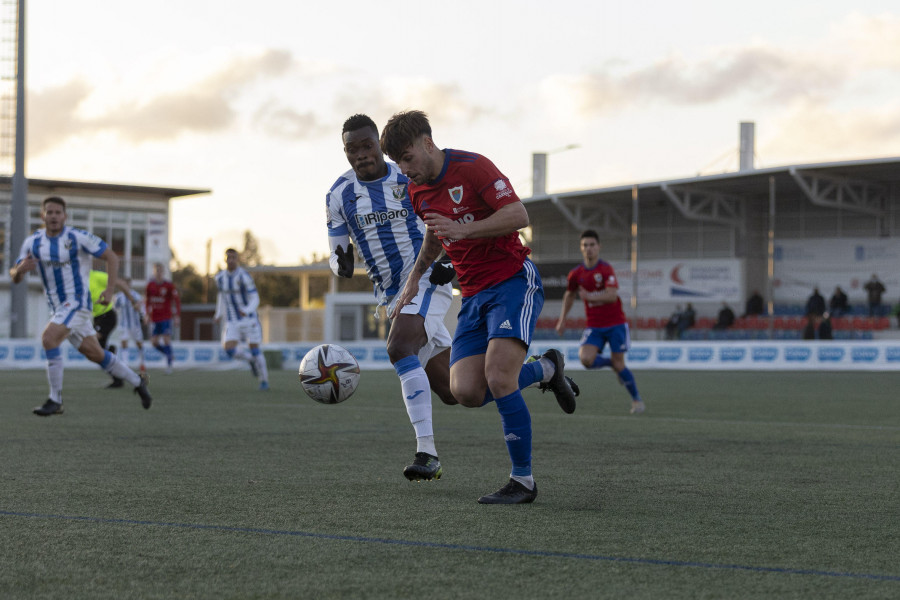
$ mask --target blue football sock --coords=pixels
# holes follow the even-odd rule
[[[543,368],[539,360],[523,364],[518,379],[518,385],[520,390],[524,389],[543,380]],[[481,406],[491,403],[495,400],[489,389],[487,389],[484,400]]]
[[[520,391],[517,390],[511,394],[495,399],[501,419],[504,436],[512,464],[511,476],[528,476],[532,474],[531,460],[532,442],[532,433],[530,413]]]
[[[539,382],[543,379],[543,368],[539,359],[535,361],[523,364],[518,379],[518,386],[520,390],[524,389],[533,384]]]
[[[620,379],[630,394],[633,400],[640,400],[640,396],[633,376],[631,372],[628,368],[624,368],[618,375]]]
[[[610,359],[598,354],[595,359],[591,366],[592,369],[597,369],[613,365]]]

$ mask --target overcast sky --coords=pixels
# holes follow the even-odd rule
[[[455,2],[298,2],[263,0],[238,5],[206,0],[158,0],[150,4],[117,0],[27,1],[28,177],[212,189],[212,195],[173,201],[171,243],[179,259],[204,268],[206,240],[213,240],[213,269],[227,246],[241,244],[243,230],[254,231],[266,261],[287,266],[328,252],[323,201],[333,181],[348,168],[339,133],[346,117],[364,111],[381,126],[395,112],[416,107],[430,114],[437,145],[484,153],[509,177],[521,198],[531,195],[531,153],[548,151],[548,190],[552,192],[736,170],[740,121],[756,122],[756,167],[900,155],[900,9],[895,1],[759,1],[739,4],[716,1],[651,2],[459,0]],[[553,153],[575,143],[579,148]]]

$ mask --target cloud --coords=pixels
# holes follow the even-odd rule
[[[238,114],[235,104],[238,98],[258,81],[283,76],[292,68],[293,60],[289,51],[269,50],[257,56],[237,58],[211,74],[182,89],[151,97],[122,101],[107,107],[99,115],[85,116],[80,109],[95,95],[103,92],[80,79],[29,94],[28,126],[29,134],[29,152],[36,155],[47,150],[73,136],[90,135],[109,132],[134,143],[175,139],[184,133],[212,133],[226,130],[236,122]]]
[[[794,104],[772,125],[776,135],[768,138],[760,147],[760,156],[765,161],[774,164],[810,160],[814,161],[851,159],[861,156],[895,156],[900,145],[900,106],[893,102],[863,111],[841,110],[820,102],[802,101]]]
[[[253,123],[266,133],[273,136],[293,140],[310,139],[315,138],[327,132],[328,126],[322,123],[313,111],[301,112],[287,106],[282,105],[279,101],[272,99],[262,105],[253,116]]]
[[[862,68],[879,68],[896,69],[900,68],[900,16],[887,14],[874,16],[870,15],[852,14],[845,20],[835,27],[832,36],[840,47],[850,49],[851,53]]]
[[[76,79],[59,86],[28,94],[26,111],[27,125],[27,150],[29,154],[38,155],[66,139],[81,133],[84,124],[75,116],[78,106],[90,96],[92,90],[88,83],[80,79]]]
[[[826,96],[839,90],[847,79],[848,70],[839,64],[804,56],[767,46],[755,45],[750,47],[722,49],[701,60],[690,62],[678,56],[667,57],[646,66],[623,72],[621,67],[605,66],[589,74],[551,77],[541,85],[546,94],[572,97],[576,109],[585,115],[601,115],[613,113],[628,107],[658,104],[677,105],[701,105],[714,103],[738,96],[750,95],[771,102],[806,97]]]
[[[395,113],[415,108],[426,112],[433,124],[466,124],[494,113],[491,109],[469,101],[459,84],[438,82],[421,79],[407,79],[373,80],[361,73],[347,73],[333,80],[335,91],[328,101],[329,111],[298,110],[277,98],[270,99],[255,112],[252,122],[269,134],[289,139],[302,140],[312,139],[321,135],[336,135],[341,123],[349,116],[358,113],[368,114],[381,126]]]
[[[647,65],[630,67],[618,61],[605,64],[588,73],[563,74],[550,77],[541,83],[542,95],[562,114],[577,112],[583,117],[606,116],[631,108],[645,108],[655,106],[704,106],[735,99],[777,106],[801,101],[818,102],[836,99],[867,77],[900,76],[900,17],[892,15],[868,16],[853,14],[835,25],[827,35],[801,50],[787,46],[778,46],[760,41],[741,46],[710,48],[702,58],[689,60],[679,56],[668,56]]]

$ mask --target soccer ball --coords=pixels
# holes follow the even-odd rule
[[[299,376],[303,389],[309,397],[318,402],[325,404],[335,404],[347,400],[355,391],[358,385],[360,376],[360,370],[357,360],[347,349],[335,344],[322,344],[311,349],[303,358],[299,367]]]

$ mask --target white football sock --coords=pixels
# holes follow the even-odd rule
[[[122,361],[119,361],[116,356],[110,353],[111,361],[104,370],[114,377],[128,381],[131,385],[136,386],[140,385],[141,378]]]
[[[543,372],[542,382],[548,382],[552,378],[555,373],[555,367],[554,363],[545,357],[541,357],[539,361],[541,365]]]
[[[268,382],[268,376],[267,365],[265,357],[261,350],[258,355],[251,358],[255,360],[258,371],[258,380],[261,382]]]
[[[437,453],[434,440],[434,435],[426,436],[417,437],[417,452],[423,452],[431,455],[437,457]]]
[[[49,398],[55,402],[60,403],[62,402],[61,394],[62,390],[64,369],[62,355],[48,360],[47,373],[50,390]]]
[[[523,485],[530,490],[533,490],[535,486],[534,479],[532,475],[526,476],[512,476],[511,474],[511,479],[517,481]]]
[[[430,447],[432,451],[427,453],[437,456],[434,450],[431,393],[427,375],[421,366],[410,370],[400,376],[402,394],[410,421],[414,428],[417,439],[431,437]]]

